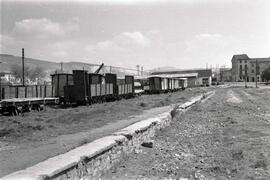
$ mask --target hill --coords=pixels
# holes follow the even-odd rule
[[[181,70],[181,69],[173,67],[167,66],[164,67],[160,67],[149,70],[151,73],[156,72],[173,71]]]
[[[50,74],[57,72],[55,71],[60,72],[61,66],[61,64],[59,63],[43,60],[25,57],[25,66],[27,66],[31,69],[35,68],[36,67],[40,67],[44,70],[46,74],[46,78],[44,79],[50,79]],[[10,72],[12,66],[16,64],[21,66],[22,62],[22,58],[20,56],[16,56],[7,54],[0,54],[0,66],[0,72]],[[64,62],[63,65],[63,72],[68,73],[72,73],[72,70],[77,69],[84,69],[89,71],[87,72],[93,72],[100,66],[99,64],[95,64],[79,62],[74,62],[70,61],[72,62]],[[110,73],[108,72],[114,73],[121,77],[125,75],[137,75],[137,70],[120,67],[116,67],[107,65],[108,66],[104,66],[101,70],[100,73]]]
[[[60,63],[53,62],[44,60],[35,59],[26,57],[25,60],[25,66],[29,66],[30,68],[37,67],[41,67],[49,74],[61,69],[61,67]],[[22,58],[18,56],[16,56],[5,54],[0,54],[0,62],[2,62],[0,65],[0,72],[6,71],[10,71],[10,68],[15,64],[21,64],[22,62]],[[66,62],[68,63],[63,63],[63,66],[64,72],[70,72],[74,69],[83,69],[83,68],[87,70],[92,71],[92,69],[94,69],[99,65],[95,64],[91,64],[78,62]]]

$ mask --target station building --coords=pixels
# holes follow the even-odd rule
[[[240,81],[255,82],[257,77],[258,82],[259,81],[263,81],[261,79],[261,75],[264,70],[270,66],[270,57],[268,58],[249,58],[248,55],[244,54],[238,54],[240,55],[235,55],[233,56],[231,61],[232,63],[232,70],[231,72],[233,81]]]
[[[186,70],[168,71],[160,71],[151,73],[151,75],[158,75],[166,77],[185,78],[187,78],[188,87],[203,86],[208,85],[206,86],[211,85],[212,81],[212,70],[210,69],[194,69],[190,70]]]

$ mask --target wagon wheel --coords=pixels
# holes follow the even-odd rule
[[[32,111],[32,107],[33,106],[29,105],[25,107],[22,112],[31,112]]]
[[[12,116],[17,116],[19,113],[17,108],[15,107],[11,107],[9,110],[9,114]]]
[[[38,112],[42,110],[41,109],[40,105],[37,105],[36,109]]]

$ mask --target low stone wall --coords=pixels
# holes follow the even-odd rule
[[[171,121],[175,113],[183,112],[192,105],[200,101],[210,95],[211,93],[201,95],[191,99],[187,102],[180,105],[176,105],[174,109],[170,112],[163,113],[156,116],[156,117],[147,119],[133,124],[112,134],[112,135],[101,138],[89,143],[76,148],[64,154],[46,160],[24,170],[18,171],[4,177],[3,180],[13,179],[36,180],[46,180],[53,179],[57,180],[72,179],[98,179],[103,173],[109,169],[125,155],[127,155],[132,152],[144,142],[150,141],[156,131],[168,125]]]

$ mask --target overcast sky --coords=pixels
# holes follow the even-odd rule
[[[90,1],[1,1],[1,53],[20,55],[22,46],[24,47],[26,56],[52,61],[77,61],[93,63],[99,63],[103,62],[107,65],[114,65],[134,68],[138,64],[143,66],[147,69],[164,66],[170,66],[180,68],[200,68],[212,64],[215,68],[217,64],[231,66],[231,57],[235,54],[246,53],[251,57],[270,57],[270,0],[140,0],[93,0]]]

